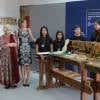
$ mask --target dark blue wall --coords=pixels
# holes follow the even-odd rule
[[[96,12],[94,11],[93,10],[93,9],[97,11],[98,8],[100,12],[100,0],[87,0],[85,1],[70,2],[66,3],[66,38],[71,38],[73,34],[72,30],[73,26],[77,24],[81,26],[82,32],[84,32],[88,40],[90,38],[91,34],[93,31],[93,25],[87,26],[87,22],[88,22],[86,18],[87,18],[86,12],[89,10],[91,11],[92,9],[92,12]],[[94,20],[94,17],[92,17],[88,20],[91,22],[95,21]]]

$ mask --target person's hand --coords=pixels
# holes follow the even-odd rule
[[[4,47],[10,47],[10,46],[9,42],[8,44],[5,44]]]
[[[4,46],[8,47],[16,47],[16,44],[14,43],[9,43]]]
[[[10,47],[14,46],[10,43],[9,43],[4,46],[6,47]]]

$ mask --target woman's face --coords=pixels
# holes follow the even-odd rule
[[[99,24],[95,22],[94,25],[95,30],[100,30],[100,25]]]
[[[5,34],[11,34],[12,30],[10,29],[6,29],[5,32]]]
[[[43,28],[42,31],[42,35],[44,38],[47,34],[47,32],[46,28]]]
[[[81,31],[80,27],[76,28],[74,30],[75,35],[80,35]]]
[[[21,25],[22,28],[26,28],[27,26],[26,20],[25,19]]]
[[[57,36],[58,39],[61,40],[63,36],[62,33],[58,33]]]

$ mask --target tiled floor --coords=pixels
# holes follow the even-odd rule
[[[30,87],[24,88],[26,87],[21,86],[21,84],[19,84],[18,88],[14,89],[9,89],[7,90],[3,88],[4,87],[0,85],[0,100],[80,100],[80,91],[78,91],[69,87],[56,88],[52,89],[44,90],[45,91],[41,90],[43,91],[37,91],[36,88],[38,84],[38,74],[36,73],[31,73],[31,83]],[[86,100],[93,100],[92,97],[93,96],[88,96],[88,99]]]

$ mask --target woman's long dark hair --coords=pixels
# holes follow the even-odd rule
[[[44,36],[42,34],[42,30],[45,29],[46,29],[47,33],[46,37],[50,37],[49,36],[48,28],[46,26],[42,26],[40,30],[40,37]]]
[[[64,35],[63,31],[57,31],[56,33],[56,37],[55,41],[58,41],[58,37],[57,37],[59,33],[62,33],[62,37],[61,42],[64,43],[65,42]]]

